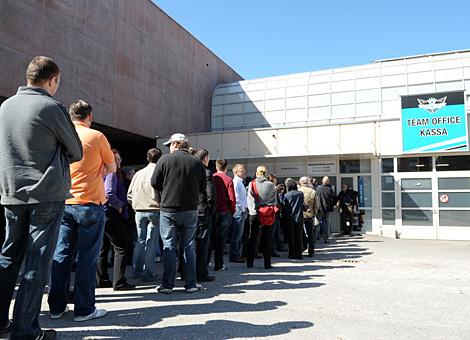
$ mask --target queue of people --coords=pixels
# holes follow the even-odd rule
[[[74,321],[82,322],[106,316],[108,311],[95,307],[95,288],[111,288],[116,291],[137,289],[126,278],[126,265],[133,264],[129,279],[155,283],[159,278],[156,262],[161,258],[163,270],[157,292],[171,295],[175,285],[178,259],[186,293],[195,293],[203,289],[201,283],[217,279],[211,272],[230,270],[224,259],[228,247],[228,263],[244,263],[250,269],[261,252],[265,269],[272,269],[271,257],[278,257],[287,242],[289,259],[302,260],[304,250],[312,258],[320,234],[326,244],[330,235],[329,217],[336,204],[340,204],[345,220],[350,218],[351,206],[358,203],[353,193],[346,191],[337,199],[327,176],[318,187],[313,179],[302,176],[297,182],[290,178],[278,185],[276,175],[270,174],[265,166],[258,165],[254,179],[247,177],[244,164],[236,164],[232,166],[233,178],[227,174],[228,162],[222,158],[215,160],[215,173],[210,167],[210,155],[206,149],[191,149],[187,137],[180,133],[173,134],[164,145],[170,149],[166,156],[156,147],[147,151],[147,165],[135,173],[122,173],[120,152],[112,148],[105,135],[91,128],[93,120],[93,107],[81,99],[71,104],[68,110],[53,98],[60,84],[60,69],[50,57],[34,57],[26,70],[27,86],[20,87],[16,95],[6,100],[0,108],[0,193],[5,212],[7,231],[0,255],[0,277],[3,287],[0,293],[0,333],[11,332],[11,339],[55,339],[56,331],[40,329],[38,319],[44,287],[50,283],[48,301],[51,319],[58,319],[69,312],[69,303],[74,302]],[[9,310],[20,268],[24,261],[24,270],[14,305],[13,320],[9,320]],[[72,298],[70,292],[72,264],[75,268]],[[112,261],[112,279],[107,271]]]

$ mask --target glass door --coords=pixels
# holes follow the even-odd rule
[[[371,175],[349,175],[345,176],[342,176],[340,180],[340,186],[338,189],[338,195],[341,190],[341,185],[347,185],[351,188],[358,193],[358,208],[354,212],[355,219],[354,217],[353,231],[363,233],[372,230],[372,198]]]

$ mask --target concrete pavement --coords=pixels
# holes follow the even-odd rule
[[[306,257],[303,261],[289,260],[285,258],[274,259],[274,269],[267,271],[262,268],[262,260],[255,261],[255,268],[247,269],[244,265],[228,263],[230,270],[216,273],[217,281],[205,284],[202,293],[185,294],[181,280],[177,282],[178,288],[170,295],[157,294],[154,285],[147,285],[136,291],[114,292],[110,289],[97,289],[97,307],[109,310],[108,316],[88,322],[75,323],[72,311],[59,320],[49,320],[45,295],[40,321],[44,328],[51,327],[57,329],[60,339],[227,339],[259,338],[284,339],[470,339],[470,329],[467,319],[470,315],[470,242],[396,240],[373,236],[337,237],[332,243],[320,246],[314,259]]]

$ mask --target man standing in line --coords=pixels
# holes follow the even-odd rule
[[[348,186],[348,185],[344,184],[340,187],[342,189],[337,198],[337,206],[339,206],[341,210],[340,216],[341,224],[341,235],[352,235],[352,227],[354,214],[354,210],[358,205],[357,199],[358,193]]]
[[[95,275],[97,261],[103,238],[105,219],[104,205],[106,198],[102,176],[108,173],[116,171],[116,164],[108,141],[102,133],[91,128],[93,117],[92,106],[81,99],[71,104],[69,114],[74,124],[81,141],[83,149],[83,156],[82,160],[71,165],[72,187],[70,191],[74,198],[67,199],[63,219],[60,227],[59,236],[53,259],[51,279],[51,286],[48,300],[51,319],[58,319],[70,310],[67,305],[67,294],[70,278],[70,269],[73,259],[77,259],[74,288],[75,292],[74,301],[75,305],[74,309],[75,321],[85,321],[105,316],[108,312],[103,309],[95,309]]]
[[[322,185],[317,186],[317,192],[319,197],[320,203],[320,208],[322,217],[321,220],[321,228],[323,231],[323,238],[325,243],[329,243],[328,238],[329,240],[330,228],[330,214],[334,211],[334,207],[336,202],[336,196],[330,184],[329,178],[326,175],[322,180]]]
[[[243,183],[245,172],[245,168],[243,164],[236,164],[233,168],[233,183],[235,191],[236,201],[236,210],[233,216],[232,225],[232,230],[230,244],[230,254],[229,261],[237,263],[245,263],[245,259],[241,257],[242,247],[242,241],[244,225],[247,215],[247,196],[245,187]]]
[[[308,177],[301,177],[299,180],[300,187],[298,190],[304,194],[304,202],[307,210],[303,212],[305,229],[307,234],[308,256],[311,257],[314,255],[314,242],[315,244],[314,222],[319,206],[319,201],[316,190],[309,187],[309,181]]]
[[[65,199],[70,198],[70,163],[78,161],[82,158],[82,146],[79,138],[64,106],[53,98],[59,86],[60,72],[58,65],[50,58],[40,56],[32,59],[26,71],[27,86],[19,87],[17,94],[3,102],[0,108],[0,186],[1,204],[5,207],[6,227],[6,239],[3,245],[0,256],[0,334],[10,330],[9,309],[20,267],[25,257],[25,274],[21,280],[16,297],[10,339],[56,339],[55,330],[40,330],[38,318],[42,297],[58,235],[58,230],[64,211]]]
[[[236,199],[235,195],[234,184],[231,177],[226,174],[227,170],[227,161],[222,158],[216,161],[216,167],[217,171],[213,176],[214,183],[217,195],[217,211],[215,237],[214,271],[225,270],[228,268],[224,265],[224,259],[223,259],[227,236],[230,227],[232,223],[232,217],[236,210]]]
[[[162,285],[156,289],[159,293],[172,294],[176,272],[176,252],[178,236],[180,238],[183,249],[185,288],[186,293],[193,293],[201,290],[202,286],[196,283],[195,237],[197,224],[197,209],[199,202],[199,194],[206,192],[206,174],[203,164],[193,156],[188,153],[189,142],[186,136],[176,132],[164,145],[170,147],[170,154],[164,156],[158,161],[150,182],[154,190],[161,191],[160,218],[160,231],[163,242],[163,266]]]
[[[156,254],[160,254],[160,246],[159,242],[160,234],[160,203],[159,192],[154,189],[151,185],[151,178],[155,170],[156,164],[162,154],[161,150],[157,148],[152,148],[147,151],[147,157],[148,165],[141,170],[136,172],[130,184],[127,195],[128,200],[135,212],[135,217],[137,228],[137,242],[134,248],[133,259],[133,278],[140,278],[144,281],[153,281],[156,277],[156,271],[154,259]]]
[[[212,221],[216,211],[216,192],[213,180],[213,173],[209,167],[209,153],[205,148],[197,151],[195,155],[203,164],[205,168],[206,178],[207,183],[206,192],[199,194],[198,217],[198,221],[196,237],[196,266],[197,282],[207,282],[214,281],[216,278],[208,273],[207,264],[209,253],[209,244],[212,226]]]

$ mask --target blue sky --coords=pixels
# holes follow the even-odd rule
[[[457,0],[438,1],[432,0],[375,0],[322,0],[237,0],[233,1],[213,0],[153,0],[156,4],[246,79],[369,63],[373,60],[436,52],[470,48],[470,0]]]

